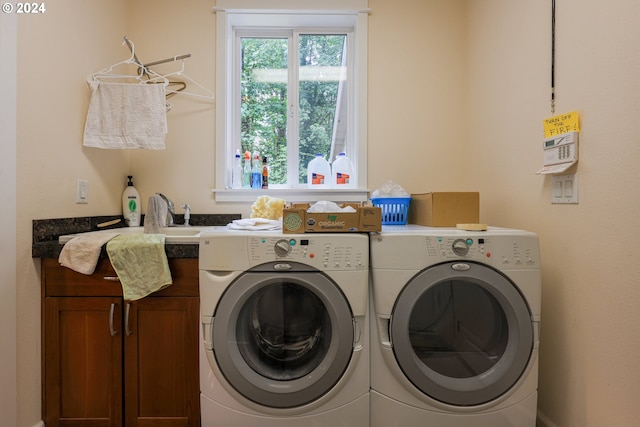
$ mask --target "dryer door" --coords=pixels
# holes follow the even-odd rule
[[[425,269],[408,282],[395,303],[390,328],[393,349],[397,362],[408,379],[425,394],[444,403],[457,406],[472,406],[492,401],[511,389],[527,368],[532,352],[534,336],[531,315],[527,304],[518,289],[506,276],[486,265],[469,262],[448,262]]]
[[[306,272],[274,272],[245,272],[230,285],[221,298],[216,309],[212,331],[213,351],[220,370],[230,385],[244,397],[261,405],[274,408],[289,408],[303,405],[314,401],[329,391],[340,379],[347,368],[353,352],[354,336],[354,321],[348,301],[336,284],[326,275],[318,271]]]

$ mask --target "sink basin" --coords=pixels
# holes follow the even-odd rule
[[[221,226],[190,226],[188,227],[180,226],[174,227],[161,227],[161,233],[165,235],[165,243],[188,243],[195,244],[199,243],[199,239],[201,231],[207,229],[219,228]],[[83,235],[101,234],[106,233],[136,234],[140,234],[144,233],[144,227],[140,226],[138,227],[127,227],[89,232],[64,235],[59,237],[59,243],[63,244],[75,237]]]
[[[199,235],[201,231],[204,227],[190,227],[161,227],[161,233],[167,236],[192,236]]]

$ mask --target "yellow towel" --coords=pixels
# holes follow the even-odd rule
[[[107,242],[107,253],[121,283],[125,300],[137,300],[172,284],[172,279],[165,251],[165,234],[131,234],[129,235],[121,235]]]

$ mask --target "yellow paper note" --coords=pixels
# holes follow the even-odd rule
[[[544,137],[547,138],[574,131],[578,132],[580,131],[579,122],[579,117],[577,112],[570,112],[572,113],[563,114],[546,119],[543,121],[544,129]]]

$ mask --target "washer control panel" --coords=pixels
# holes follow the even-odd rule
[[[307,264],[323,270],[354,270],[367,269],[369,262],[368,239],[355,239],[351,236],[333,236],[293,235],[291,237],[284,235],[270,237],[264,236],[248,237],[248,246],[250,263],[255,265],[261,263],[273,261],[295,261]]]
[[[354,233],[290,234],[266,232],[212,230],[201,233],[199,248],[199,270],[224,271],[244,271],[261,264],[273,262],[299,262],[323,271],[367,271],[369,267],[369,239],[367,234]]]

